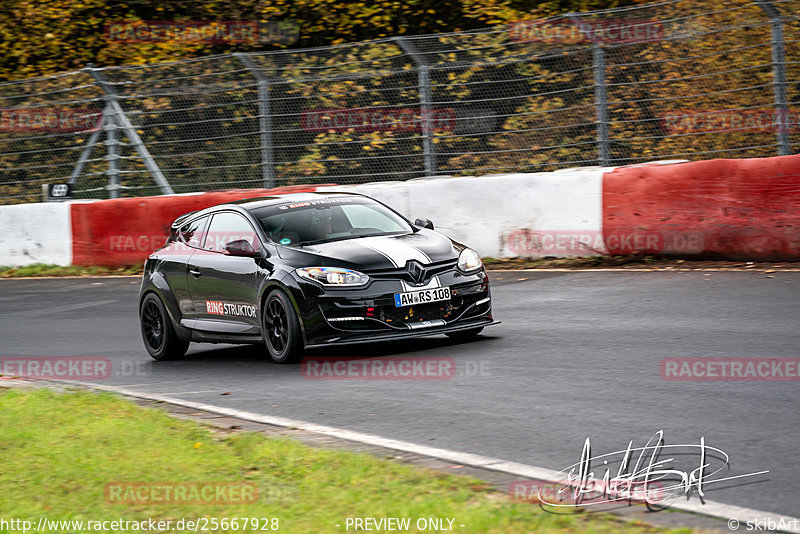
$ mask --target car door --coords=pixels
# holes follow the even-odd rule
[[[258,309],[259,266],[257,258],[232,255],[226,251],[226,245],[242,247],[244,241],[255,250],[261,249],[262,245],[250,222],[242,215],[234,211],[221,211],[213,214],[205,236],[203,246],[195,251],[189,261],[187,278],[196,316],[194,329],[231,334],[256,334],[260,331]]]
[[[162,261],[159,270],[163,275],[179,307],[181,319],[192,319],[196,314],[189,289],[187,266],[192,255],[202,244],[210,217],[206,216],[185,223],[178,229],[176,239],[159,252],[159,257]]]

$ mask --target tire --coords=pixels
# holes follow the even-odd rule
[[[292,303],[286,293],[278,289],[274,289],[267,295],[264,304],[262,316],[262,336],[270,357],[277,363],[296,363],[302,356],[304,347],[300,325]]]
[[[189,341],[185,341],[179,338],[160,298],[153,293],[149,293],[143,300],[140,309],[140,328],[145,347],[152,358],[158,361],[178,360],[183,358],[189,346]]]
[[[449,333],[444,334],[455,341],[466,341],[471,339],[480,334],[483,329],[483,327]]]

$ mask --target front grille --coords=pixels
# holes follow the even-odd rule
[[[390,279],[395,280],[403,280],[412,283],[416,283],[404,266],[400,268],[363,271],[372,278],[382,280]],[[433,276],[453,269],[457,265],[457,260],[447,260],[445,261],[422,265],[425,269],[425,276],[422,283],[427,283]]]

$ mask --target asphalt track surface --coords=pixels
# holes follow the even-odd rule
[[[579,461],[584,439],[591,437],[593,455],[625,449],[629,440],[641,447],[656,430],[664,430],[666,444],[698,444],[701,436],[730,455],[730,475],[770,470],[747,484],[706,486],[709,500],[798,517],[800,468],[796,454],[800,438],[799,381],[666,381],[659,372],[663,357],[800,357],[800,272],[759,273],[755,272],[503,272],[492,273],[495,318],[503,321],[472,342],[457,344],[442,336],[385,345],[366,345],[309,351],[311,356],[358,356],[451,357],[456,363],[456,376],[446,380],[308,380],[297,366],[274,365],[257,347],[193,344],[186,361],[153,362],[144,350],[138,329],[137,300],[139,281],[133,278],[17,280],[0,280],[0,356],[97,356],[111,359],[112,375],[99,383],[248,411],[312,422],[437,447],[479,454],[559,470]]]

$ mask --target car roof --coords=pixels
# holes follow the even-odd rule
[[[238,205],[248,210],[287,203],[291,203],[332,198],[342,198],[350,196],[354,196],[365,197],[357,193],[341,192],[331,192],[327,193],[321,192],[307,192],[305,193],[292,193],[244,199],[227,203],[227,204]]]
[[[210,214],[226,207],[239,207],[249,211],[260,208],[288,203],[292,203],[315,200],[319,200],[331,198],[344,198],[350,196],[355,196],[365,198],[369,198],[363,195],[357,193],[343,192],[331,192],[327,193],[319,192],[306,192],[304,193],[291,193],[242,199],[212,206],[184,214],[175,219],[172,225],[173,228],[181,226],[186,220],[196,216],[200,216]]]

